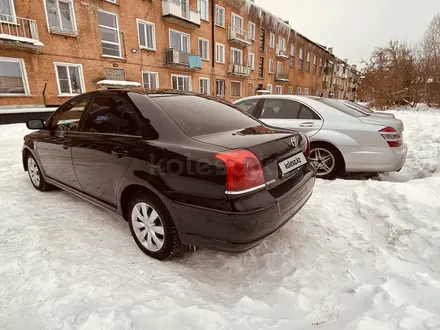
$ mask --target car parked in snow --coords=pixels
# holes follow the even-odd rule
[[[399,171],[405,163],[407,152],[407,147],[403,142],[403,123],[400,119],[370,115],[355,108],[333,99],[309,96],[287,95],[263,95],[243,98],[234,102],[237,106],[270,126],[296,130],[306,134],[309,138],[311,143],[311,152],[310,159],[315,165],[317,172],[317,177],[327,179],[336,178],[342,171],[351,172],[363,172],[373,173]]]
[[[121,214],[128,221],[133,238],[142,251],[152,257],[162,260],[176,253],[184,244],[232,252],[245,251],[255,246],[282,226],[300,210],[312,194],[315,178],[315,169],[307,160],[310,149],[308,138],[303,134],[287,130],[271,128],[230,104],[210,97],[181,92],[159,91],[153,93],[119,90],[92,92],[75,97],[59,107],[45,123],[41,120],[27,121],[28,128],[39,130],[25,136],[22,153],[24,166],[34,187],[39,190],[47,190],[54,186],[70,192],[97,205]]]

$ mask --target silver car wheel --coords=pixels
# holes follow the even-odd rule
[[[28,170],[30,178],[32,182],[35,186],[39,186],[40,184],[40,173],[37,165],[35,160],[31,157],[29,157],[28,160]]]
[[[135,233],[136,237],[143,246],[148,250],[152,252],[157,252],[163,247],[164,243],[164,229],[163,224],[158,214],[154,208],[150,205],[144,202],[138,202],[133,208],[131,218],[132,226]]]
[[[316,148],[311,150],[310,156],[310,160],[314,166],[316,170],[317,174],[317,176],[324,176],[328,174],[334,169],[335,165],[335,159],[332,153],[329,151],[323,148]]]

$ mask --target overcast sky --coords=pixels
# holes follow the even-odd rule
[[[272,13],[289,22],[292,28],[316,42],[329,47],[333,46],[335,54],[342,59],[348,58],[350,64],[360,64],[362,59],[367,59],[375,47],[385,45],[392,39],[404,40],[411,44],[415,44],[422,39],[425,30],[434,15],[440,12],[440,0],[315,0],[311,1],[303,0],[255,0],[255,3],[263,7]]]

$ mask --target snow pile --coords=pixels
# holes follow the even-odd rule
[[[65,192],[57,191],[42,193],[34,190],[22,168],[20,154],[22,136],[28,132],[24,125],[0,126],[0,316],[0,329],[304,329],[366,330],[383,329],[440,329],[440,181],[437,150],[440,138],[436,125],[440,124],[440,113],[404,111],[395,114],[405,123],[405,140],[409,147],[408,163],[401,172],[382,177],[386,181],[318,180],[313,197],[294,219],[255,249],[239,255],[232,255],[203,250],[187,254],[184,258],[160,263],[143,255],[132,240],[127,224],[115,215],[97,208]]]
[[[12,35],[8,34],[0,34],[0,39],[3,39],[13,41],[18,41],[18,42],[31,44],[35,46],[42,47],[44,46],[44,44],[38,40],[30,38],[17,36]]]

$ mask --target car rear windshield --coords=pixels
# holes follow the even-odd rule
[[[158,95],[153,98],[155,102],[165,110],[176,122],[188,136],[194,136],[214,133],[231,130],[242,129],[261,125],[259,122],[247,115],[231,104],[195,95],[181,95],[165,94],[160,96]]]
[[[353,107],[346,105],[343,103],[336,100],[328,99],[330,98],[314,98],[314,100],[318,101],[334,108],[338,110],[354,117],[360,117],[369,116],[363,112],[358,110]]]
[[[344,103],[357,109],[363,112],[368,113],[373,113],[375,112],[370,109],[357,103],[350,101],[344,101]]]

